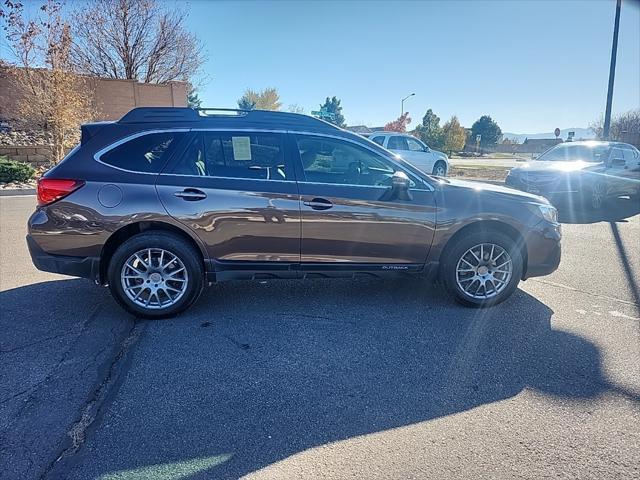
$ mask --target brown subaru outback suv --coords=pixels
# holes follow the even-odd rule
[[[109,286],[114,297],[129,313],[151,319],[176,315],[195,302],[206,283],[235,279],[349,277],[360,274],[416,273],[440,278],[450,293],[467,306],[487,306],[503,301],[514,291],[521,279],[548,274],[559,266],[561,233],[555,210],[544,198],[502,187],[431,177],[373,142],[312,117],[281,112],[202,110],[183,108],[137,108],[118,121],[82,125],[80,144],[60,163],[44,175],[38,185],[38,207],[29,220],[27,242],[37,269],[93,279],[96,283]]]

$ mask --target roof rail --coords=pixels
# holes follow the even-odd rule
[[[123,116],[118,123],[134,123],[157,122],[184,121],[199,121],[200,119],[198,112],[191,108],[187,107],[136,107]]]
[[[194,108],[198,112],[200,116],[208,117],[213,116],[244,116],[248,114],[251,110],[238,109],[222,108]],[[219,111],[221,113],[215,113]]]
[[[162,107],[138,107],[131,110],[120,119],[118,123],[150,123],[173,122],[201,122],[216,119],[233,118],[239,121],[257,124],[268,124],[277,123],[287,126],[306,126],[313,128],[338,129],[335,125],[320,119],[306,115],[286,112],[262,110],[250,110],[215,108]]]

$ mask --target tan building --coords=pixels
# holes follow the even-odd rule
[[[116,120],[136,106],[186,106],[187,98],[187,84],[183,82],[172,82],[165,84],[150,84],[140,83],[133,80],[125,80],[91,77],[88,90],[93,94],[93,104],[97,113],[95,120]],[[17,106],[22,94],[21,88],[14,83],[9,75],[0,66],[0,120],[10,123],[21,120],[17,114]]]

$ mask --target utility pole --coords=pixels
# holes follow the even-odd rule
[[[619,27],[621,4],[621,0],[616,0],[616,9],[614,25],[613,39],[611,56],[609,78],[606,107],[603,131],[603,139],[608,141],[610,130],[611,116],[613,92],[615,73],[618,39]]]

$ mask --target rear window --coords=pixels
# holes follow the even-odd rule
[[[162,169],[173,149],[185,133],[183,132],[163,132],[144,135],[130,140],[108,151],[100,156],[100,160],[112,166],[132,171],[148,173],[159,173]]]

